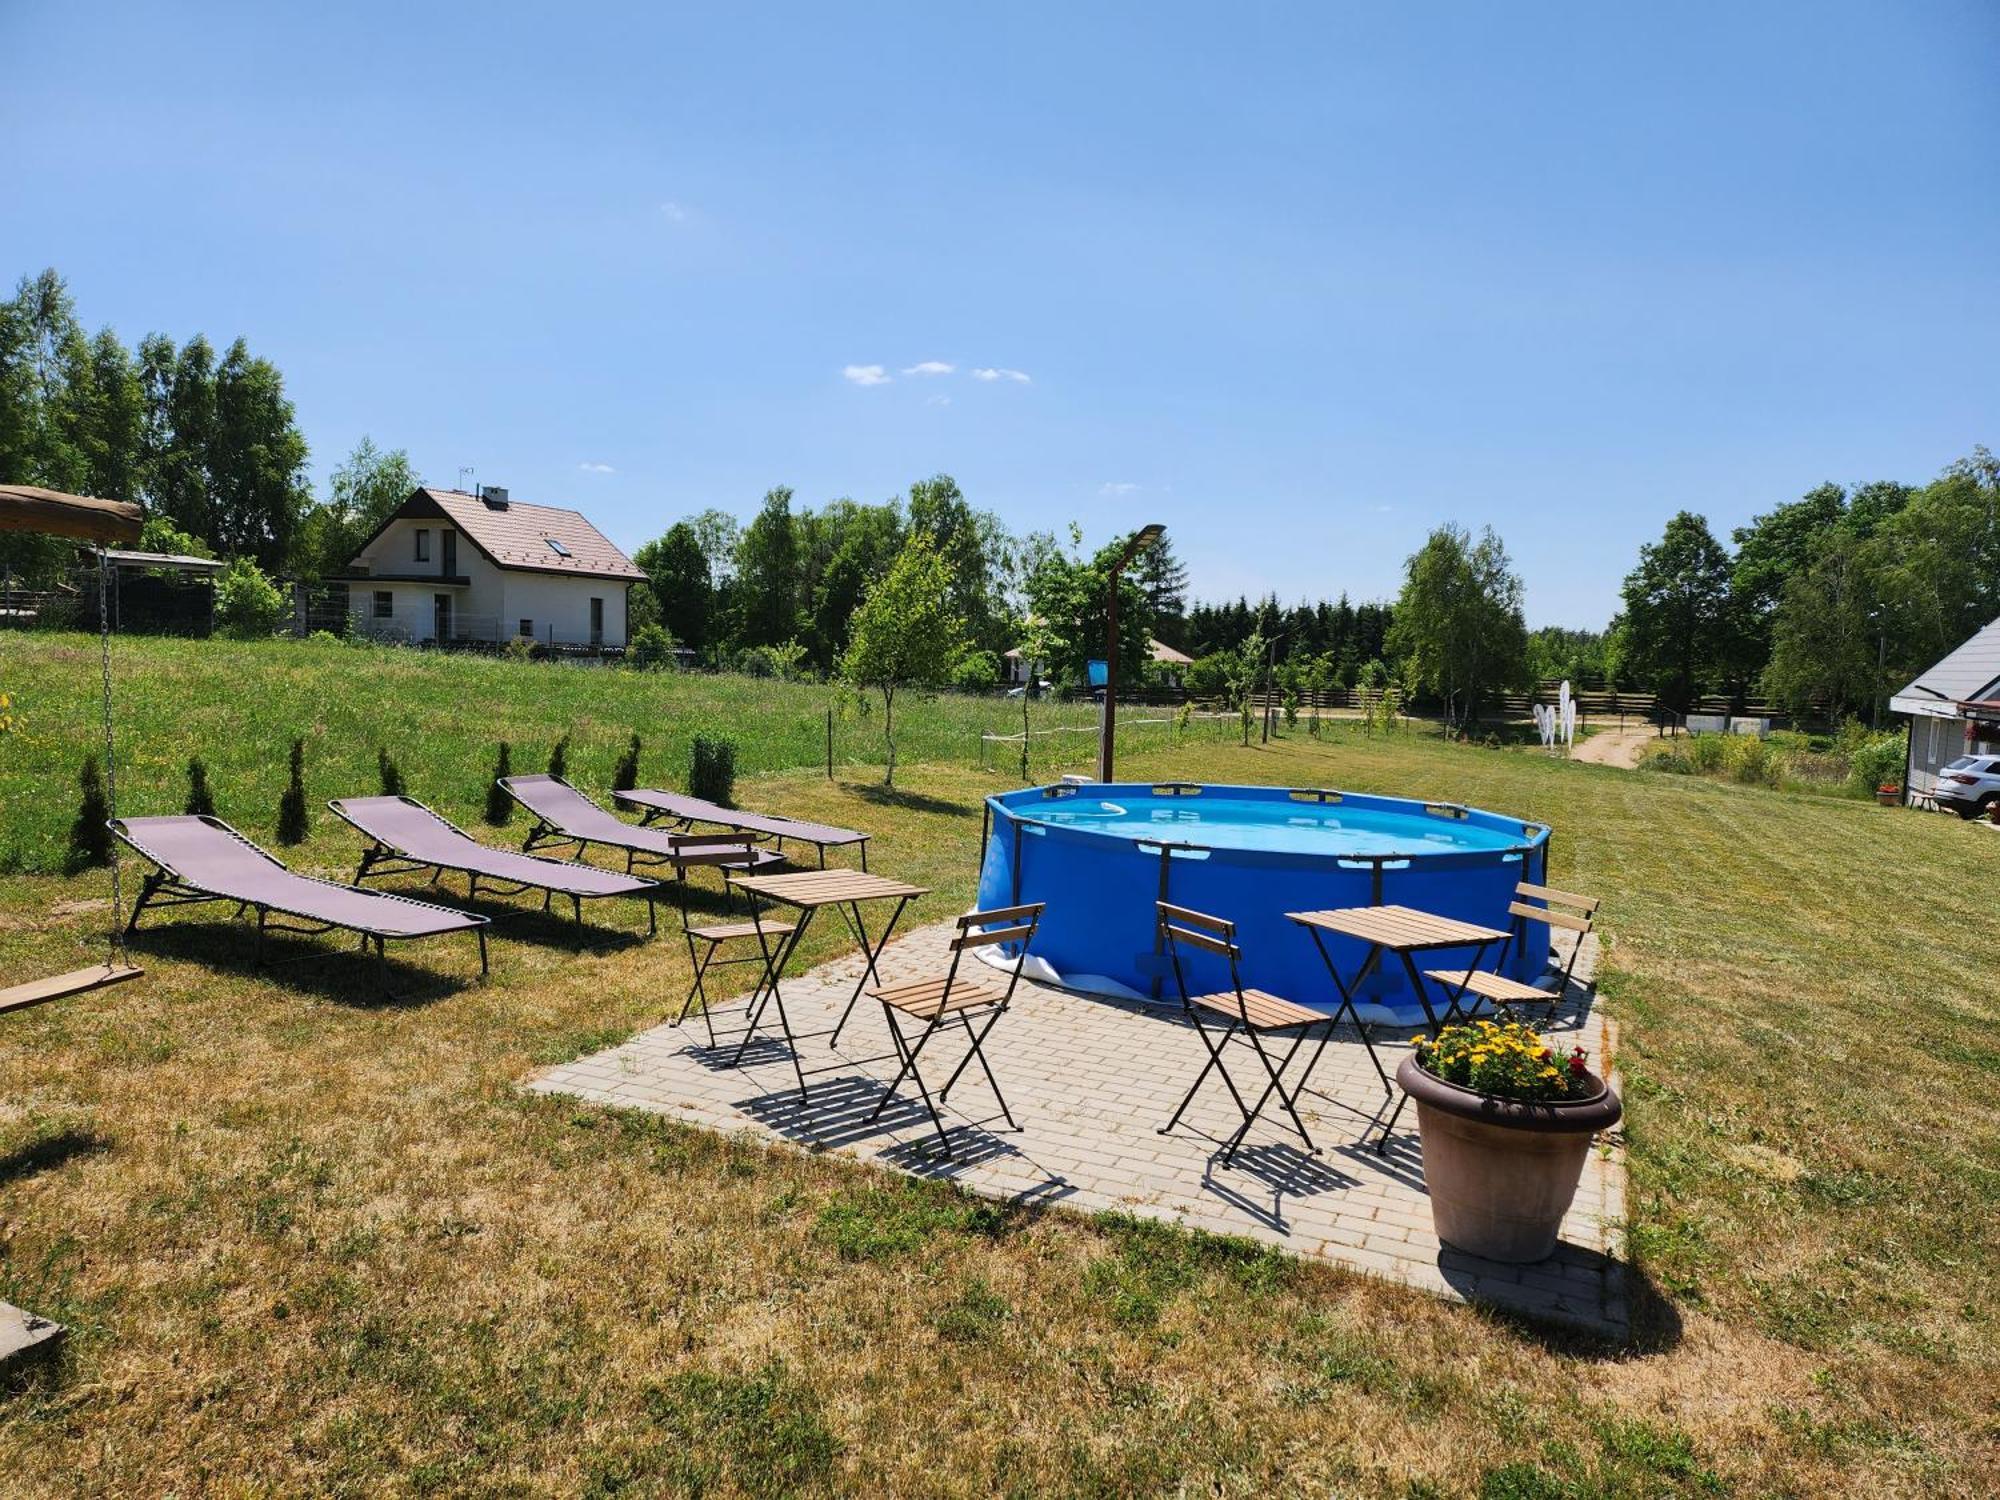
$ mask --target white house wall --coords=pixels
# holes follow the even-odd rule
[[[502,573],[504,606],[501,619],[507,636],[517,632],[520,619],[531,620],[535,639],[547,644],[552,638],[557,645],[591,645],[589,602],[593,597],[603,599],[603,646],[617,648],[627,644],[626,583],[618,579],[577,577],[510,570]]]

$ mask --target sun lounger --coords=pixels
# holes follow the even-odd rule
[[[713,865],[736,871],[754,871],[779,862],[782,857],[774,851],[755,848],[745,839],[732,835],[692,835],[630,825],[605,810],[561,778],[545,774],[502,777],[497,784],[537,819],[523,846],[528,850],[551,845],[576,844],[579,854],[594,843],[625,852],[627,874],[642,865],[671,866],[679,878],[692,866]]]
[[[111,820],[109,826],[115,835],[158,868],[147,875],[126,930],[135,931],[145,908],[234,901],[240,914],[248,908],[256,911],[260,960],[266,930],[310,934],[342,929],[359,934],[364,949],[372,940],[387,988],[385,942],[471,931],[478,938],[482,976],[487,972],[486,919],[397,895],[360,889],[297,874],[219,819],[206,816],[163,816]],[[270,921],[273,914],[294,917],[313,926],[284,926]]]
[[[866,871],[868,833],[795,819],[776,814],[765,814],[724,807],[705,799],[667,790],[642,788],[613,793],[618,804],[641,811],[646,825],[670,818],[684,829],[698,823],[719,826],[761,840],[775,840],[780,854],[787,839],[817,846],[820,867],[825,868],[827,848],[859,844],[861,868]]]
[[[353,881],[356,886],[372,876],[429,872],[435,884],[448,869],[468,876],[468,898],[478,895],[482,878],[494,894],[511,895],[537,888],[544,892],[543,910],[549,910],[555,896],[570,897],[576,919],[582,921],[582,900],[613,896],[639,896],[648,900],[649,934],[658,931],[655,899],[662,888],[656,882],[574,861],[495,848],[480,843],[423,804],[401,795],[334,799],[326,805],[370,840]]]

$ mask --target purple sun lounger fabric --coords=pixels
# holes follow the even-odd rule
[[[648,933],[657,931],[657,909],[651,904],[662,888],[657,882],[575,861],[495,848],[482,844],[421,803],[398,795],[330,800],[329,808],[373,841],[363,854],[354,884],[374,876],[434,871],[434,882],[447,869],[467,875],[469,897],[478,896],[482,878],[493,884],[493,894],[512,895],[531,888],[545,892],[543,910],[548,910],[556,895],[569,897],[577,921],[582,921],[582,900],[611,896],[642,896],[648,900]]]
[[[658,890],[659,883],[574,861],[495,848],[482,844],[421,803],[403,796],[379,796],[336,799],[327,806],[385,850],[420,867],[452,870],[513,885],[582,898],[622,895],[644,895]],[[381,858],[379,851],[375,860],[364,860],[364,873]]]
[[[412,938],[483,928],[487,919],[397,895],[357,889],[293,872],[221,820],[203,815],[125,818],[110,825],[118,836],[159,868],[140,897],[140,907],[171,884],[185,888],[153,904],[178,904],[176,898],[192,894],[239,903],[377,937]]]
[[[667,790],[641,788],[613,793],[618,804],[642,811],[649,823],[660,817],[675,819],[684,826],[701,822],[758,837],[776,839],[781,846],[786,838],[817,846],[823,865],[826,848],[861,844],[862,868],[866,868],[867,833],[793,818],[724,807],[706,799]]]
[[[542,844],[575,843],[581,848],[593,843],[626,850],[628,871],[635,862],[668,863],[679,869],[692,864],[718,864],[734,869],[755,869],[779,862],[782,856],[770,850],[755,849],[748,842],[724,842],[632,825],[606,811],[561,778],[545,774],[502,777],[497,784],[537,818],[537,825],[529,834],[525,847],[531,850]]]
[[[133,931],[145,908],[233,901],[256,912],[259,958],[272,913],[314,924],[276,930],[309,935],[342,928],[359,934],[364,948],[373,942],[385,993],[389,987],[385,941],[470,932],[477,938],[482,976],[488,972],[486,918],[388,893],[362,890],[293,872],[218,818],[184,815],[110,820],[114,834],[157,867],[146,877],[126,930]]]

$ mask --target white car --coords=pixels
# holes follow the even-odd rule
[[[1986,814],[2000,799],[2000,754],[1963,755],[1947,764],[1938,774],[1935,795],[1940,810],[1955,812],[1963,819],[1972,819]]]

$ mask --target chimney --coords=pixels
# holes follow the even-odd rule
[[[508,508],[509,500],[509,492],[505,487],[481,485],[479,489],[479,498],[490,508],[496,510],[504,510]]]

